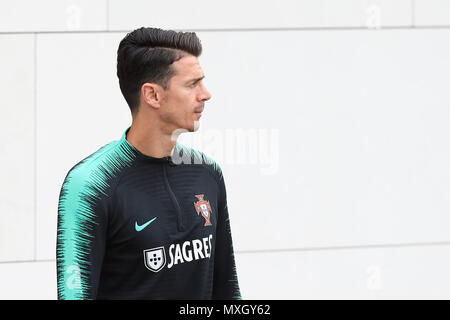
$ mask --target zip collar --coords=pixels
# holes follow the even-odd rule
[[[170,185],[167,170],[167,166],[174,166],[178,165],[172,161],[172,157],[176,153],[174,152],[179,152],[180,146],[177,141],[172,156],[161,157],[159,158],[146,155],[141,152],[129,142],[126,138],[127,134],[131,127],[130,125],[125,131],[122,136],[120,141],[120,145],[124,147],[136,156],[136,159],[143,161],[147,163],[161,163],[162,167],[164,182],[175,211],[176,212],[177,226],[178,231],[183,231],[184,229],[182,214],[181,208],[177,199]]]

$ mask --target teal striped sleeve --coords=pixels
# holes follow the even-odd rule
[[[66,177],[61,189],[58,210],[57,253],[57,265],[58,299],[78,300],[83,299],[95,299],[104,252],[107,220],[106,209],[98,195],[98,186],[82,171],[83,165],[72,170]]]
[[[58,210],[56,255],[58,299],[78,300],[83,299],[95,299],[97,294],[107,234],[109,201],[114,179],[120,171],[131,162],[132,156],[129,151],[122,146],[117,146],[117,142],[112,142],[80,162],[70,170],[64,180],[59,197]]]

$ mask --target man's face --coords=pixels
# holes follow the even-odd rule
[[[161,104],[160,115],[165,127],[173,134],[175,130],[183,129],[190,132],[198,130],[199,125],[199,120],[204,107],[205,102],[211,98],[211,95],[204,85],[202,79],[204,75],[196,56],[188,55],[173,63],[173,67],[177,73],[171,78],[169,89],[165,91]]]

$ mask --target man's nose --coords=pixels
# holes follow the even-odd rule
[[[210,99],[211,97],[211,93],[207,90],[205,86],[203,86],[203,89],[199,98],[201,102],[202,101],[206,101]]]

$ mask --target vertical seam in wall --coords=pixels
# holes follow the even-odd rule
[[[106,31],[109,31],[110,27],[109,29],[109,0],[106,0]]]
[[[38,33],[34,32],[34,89],[34,260],[37,261],[37,34]]]

